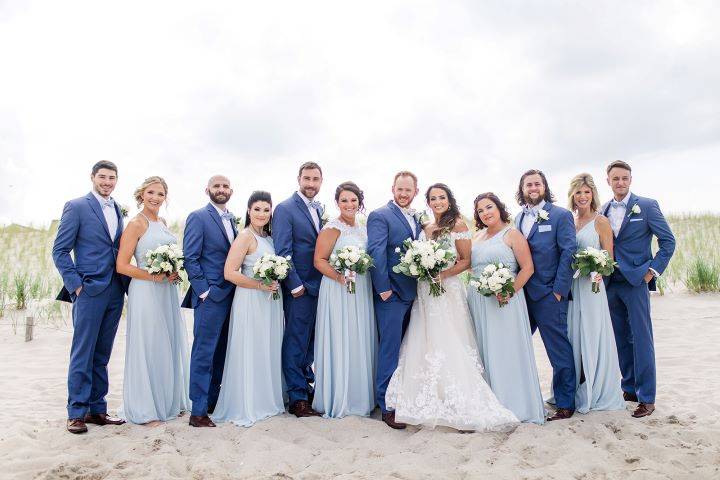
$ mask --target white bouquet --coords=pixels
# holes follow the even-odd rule
[[[169,275],[180,272],[184,270],[184,255],[183,250],[175,243],[161,245],[154,249],[147,251],[145,255],[146,259],[146,270],[151,274],[158,274],[163,273]],[[178,279],[175,283],[179,283]]]
[[[346,246],[339,249],[330,255],[329,262],[335,270],[344,275],[346,280],[346,289],[348,293],[354,294],[356,290],[355,280],[357,274],[366,274],[373,265],[372,257],[362,248],[355,246]]]
[[[488,297],[493,296],[498,297],[499,306],[502,307],[508,303],[507,298],[511,297],[515,294],[514,283],[514,274],[502,263],[491,263],[484,268],[479,277],[471,277],[469,283],[470,286],[477,289],[478,293]]]
[[[592,293],[599,293],[600,288],[598,283],[603,280],[598,276],[608,276],[612,274],[617,263],[613,261],[607,251],[591,247],[587,247],[577,252],[574,256],[574,260],[571,268],[576,269],[573,278],[577,278],[581,275],[586,276],[590,276],[592,283]]]
[[[265,254],[258,259],[253,266],[254,278],[266,285],[270,285],[274,282],[284,280],[292,267],[290,260],[290,256],[284,257],[272,254]],[[272,299],[276,300],[280,298],[279,291],[275,290],[271,295]]]
[[[438,276],[441,271],[455,262],[456,256],[454,252],[433,240],[416,240],[406,239],[403,243],[402,250],[399,246],[395,251],[400,254],[400,264],[393,266],[393,272],[399,273],[425,281],[430,282],[430,294],[436,297],[441,295],[445,290]]]

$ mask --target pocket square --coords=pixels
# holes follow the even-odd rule
[[[633,222],[642,221],[645,219],[641,218],[632,218],[634,219],[630,219],[629,222]]]
[[[538,231],[541,232],[548,232],[552,230],[552,225],[539,225],[538,227]]]

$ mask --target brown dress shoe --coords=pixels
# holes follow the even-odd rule
[[[66,427],[69,433],[77,434],[86,433],[88,430],[86,425],[83,419],[77,418],[72,418],[67,420],[67,425]]]
[[[639,403],[639,404],[635,411],[633,412],[632,417],[639,418],[651,415],[655,409],[655,405],[648,403]]]
[[[86,414],[83,422],[102,426],[107,425],[122,425],[126,421],[116,417],[111,417],[104,413],[99,414]]]
[[[311,417],[322,416],[322,414],[312,409],[312,408],[309,402],[305,400],[299,400],[290,405],[288,412],[299,418],[306,417]]]
[[[404,423],[395,421],[395,412],[393,411],[391,412],[383,413],[382,418],[383,422],[387,424],[390,428],[401,430],[406,428],[408,426]]]
[[[574,409],[560,408],[558,408],[554,414],[555,415],[553,415],[547,419],[547,421],[551,421],[567,419],[571,417],[574,413]]]
[[[201,416],[197,416],[191,415],[189,418],[189,425],[195,427],[216,427],[216,425],[207,415]]]
[[[623,391],[623,397],[624,401],[633,402],[637,402],[639,401],[637,395],[634,393]]]

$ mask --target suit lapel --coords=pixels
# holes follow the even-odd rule
[[[539,217],[536,217],[536,220],[534,221],[529,234],[527,238],[528,240],[535,234],[538,229],[539,222],[538,221]],[[549,222],[549,216],[551,207],[552,209],[552,204],[548,202],[547,202],[543,205],[542,210],[548,211],[548,220],[544,220],[543,222]]]
[[[117,202],[114,202],[115,210],[117,218],[118,219],[116,233],[115,238],[116,242],[121,236],[124,228],[123,221],[122,213],[119,206]]]
[[[618,232],[617,238],[619,238],[628,223],[632,212],[632,208],[638,203],[638,199],[635,195],[631,193],[626,209],[621,226]]]
[[[309,211],[309,207],[305,203],[301,197],[296,193],[293,194],[294,201],[295,199],[296,204],[299,209],[309,221],[313,229],[317,233],[319,233],[315,224]],[[318,217],[321,215],[318,211]]]
[[[413,232],[404,215],[397,205],[393,201],[389,201],[388,205],[391,210],[401,221],[401,223],[410,234],[410,238],[417,239],[418,233]],[[417,229],[417,221],[416,223],[416,231]]]
[[[229,239],[221,218],[214,206],[210,202],[206,208],[210,215],[213,220],[220,230],[223,236],[229,244],[231,243],[230,239]]]
[[[103,226],[108,239],[112,244],[112,239],[109,232],[109,228],[103,213],[100,205],[98,201],[92,193],[89,193],[86,197],[92,210],[96,215],[100,221]]]

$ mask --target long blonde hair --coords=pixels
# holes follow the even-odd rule
[[[144,192],[150,185],[158,183],[162,185],[165,191],[166,199],[168,192],[168,187],[165,181],[162,177],[158,176],[152,176],[145,179],[141,185],[135,190],[134,194],[134,198],[136,202],[138,209],[143,203],[142,196]]]
[[[574,202],[574,194],[584,185],[590,188],[592,193],[592,201],[590,207],[592,211],[598,211],[600,206],[599,194],[593,178],[589,173],[582,173],[577,175],[571,180],[568,192],[568,208],[572,211],[576,211],[577,209]]]

